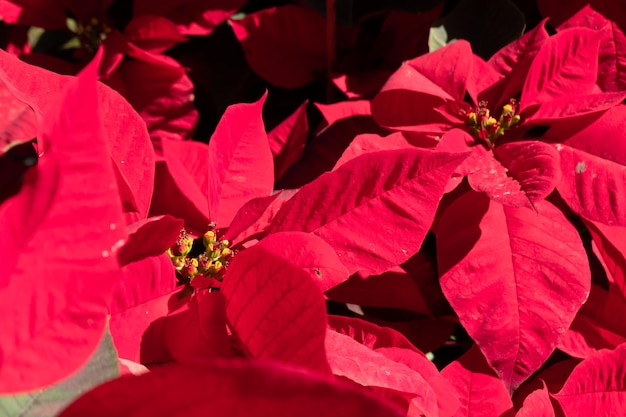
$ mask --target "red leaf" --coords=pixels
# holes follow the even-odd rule
[[[224,358],[233,356],[227,331],[224,297],[220,292],[196,291],[189,301],[163,319],[163,334],[165,345],[172,358],[179,363],[199,365],[209,365],[218,357]]]
[[[298,267],[307,272],[312,279],[319,287],[322,293],[344,282],[349,276],[348,272],[331,246],[316,235],[302,232],[279,232],[265,238],[257,245],[282,258],[284,262]]]
[[[598,49],[602,35],[593,30],[582,28],[572,28],[560,32],[544,41],[530,68],[523,88],[521,101],[522,110],[532,105],[550,101],[556,98],[578,96],[592,93],[596,82],[598,63]]]
[[[400,308],[420,313],[426,315],[432,315],[417,282],[421,277],[412,276],[399,267],[395,267],[379,275],[363,276],[357,273],[341,284],[329,290],[326,295],[329,299],[343,303],[355,304],[360,306],[373,307]],[[424,263],[424,272],[437,279],[433,265]]]
[[[446,208],[438,225],[437,236],[437,250],[442,289],[469,335],[475,340],[490,364],[500,376],[508,389],[513,390],[544,363],[565,333],[576,313],[589,294],[590,272],[586,254],[576,230],[559,210],[546,201],[535,203],[535,209],[502,206],[474,192],[468,192]]]
[[[514,415],[513,406],[509,393],[503,383],[489,366],[479,350],[474,346],[459,359],[446,366],[441,372],[454,388],[460,401],[460,407],[455,415],[459,416],[486,417],[498,416],[507,417]]]
[[[626,58],[623,54],[615,52],[623,50],[626,43],[626,38],[623,31],[623,25],[626,21],[626,16],[623,7],[613,7],[612,1],[602,5],[592,1],[595,11],[589,4],[582,7],[579,11],[558,27],[559,30],[574,27],[584,27],[595,30],[602,28],[602,39],[600,43],[599,53],[598,84],[603,91],[620,91],[626,87],[626,78],[623,70],[626,66]],[[605,17],[600,13],[606,13],[610,20]],[[571,8],[570,4],[566,4],[566,9]],[[551,23],[555,23],[551,18]]]
[[[522,406],[515,415],[517,417],[555,417],[555,411],[550,400],[550,398],[547,387],[543,381],[541,381],[542,387],[543,388],[537,389],[528,395],[525,399]]]
[[[553,396],[558,402],[567,416],[590,416],[595,415],[618,416],[626,414],[626,343],[612,351],[602,350],[580,363],[572,372],[561,390]]]
[[[453,415],[459,405],[457,400],[453,395],[448,382],[444,379],[431,361],[401,334],[390,328],[378,326],[360,319],[337,316],[329,316],[329,328],[340,334],[347,335],[356,341],[394,361],[405,365],[422,376],[435,391],[440,417]]]
[[[626,297],[626,228],[618,226],[608,226],[600,223],[589,221],[585,221],[585,225],[589,231],[596,246],[596,248],[604,264],[610,282],[615,283],[617,287],[621,290],[621,294]]]
[[[122,377],[100,386],[77,400],[58,417],[107,417],[111,416],[128,417],[224,417],[245,416],[254,417],[280,416],[289,417],[337,417],[350,416],[359,417],[380,416],[399,417],[403,415],[394,407],[364,390],[327,377],[273,362],[261,361],[254,362],[229,360],[216,361],[207,367],[173,365],[154,370],[144,375]]]
[[[351,273],[361,270],[371,274],[377,274],[403,262],[417,252],[431,224],[444,188],[453,171],[468,154],[450,154],[417,149],[400,149],[402,150],[374,152],[350,161],[335,171],[323,175],[313,182],[303,187],[292,199],[285,203],[270,225],[269,233],[288,230],[311,232],[323,238],[333,247]],[[311,213],[305,217],[301,213]],[[347,189],[344,184],[351,184]]]
[[[413,146],[404,136],[401,132],[397,132],[385,137],[375,134],[362,134],[355,137],[336,163],[333,169],[334,170],[345,163],[359,156],[370,152],[374,152],[384,150],[391,150],[407,148],[412,148]]]
[[[556,144],[555,148],[559,151],[561,159],[561,170],[563,174],[563,180],[556,186],[559,193],[574,212],[589,219],[610,225],[626,226],[626,167],[622,165],[562,144]]]
[[[470,44],[464,40],[459,40],[435,51],[411,60],[406,63],[441,88],[454,100],[462,101],[465,94],[468,79],[471,75],[474,58]],[[484,76],[487,74],[480,74]]]
[[[126,243],[120,249],[118,253],[118,260],[121,266],[153,256],[157,256],[162,254],[175,243],[184,224],[182,220],[166,215],[165,216],[153,217],[131,224],[127,231],[129,235]]]
[[[142,363],[154,362],[163,356],[163,342],[153,343],[143,340],[147,330],[157,320],[167,315],[170,310],[168,304],[169,300],[177,290],[177,282],[173,265],[167,254],[163,254],[157,257],[151,257],[126,265],[122,270],[121,279],[114,291],[110,308],[110,331],[120,357]]]
[[[256,102],[249,104],[245,103],[233,105],[227,108],[209,142],[209,152],[208,193],[210,218],[221,227],[226,227],[230,224],[239,208],[251,198],[269,196],[273,190],[274,180],[273,160],[262,118],[261,111],[266,98],[266,94]]]
[[[290,5],[266,9],[249,15],[239,20],[230,19],[230,24],[245,53],[248,63],[253,70],[268,82],[278,87],[289,88],[296,88],[301,87],[315,80],[319,74],[323,74],[326,62],[325,35],[325,19],[318,13],[308,8]]]
[[[534,28],[515,41],[509,44],[496,53],[489,59],[488,64],[505,77],[497,83],[503,87],[498,92],[498,96],[490,100],[490,102],[497,103],[506,103],[510,98],[515,96],[521,92],[529,70],[534,59],[543,44],[550,36],[545,28],[545,21],[543,21]]]
[[[184,219],[186,230],[201,235],[205,232],[210,221],[206,201],[202,197],[202,193],[195,181],[207,177],[191,177],[181,161],[174,157],[167,157],[166,161],[157,162],[155,183],[159,185],[155,189],[149,216],[164,215],[170,215]],[[178,147],[201,146],[199,142],[182,142]],[[164,145],[168,140],[163,140]]]
[[[96,81],[100,55],[78,77],[69,82],[61,96],[50,95],[50,111],[44,118],[40,133],[48,148],[37,165],[26,173],[22,192],[0,205],[0,244],[3,254],[3,272],[0,284],[0,327],[2,331],[2,361],[0,365],[0,392],[26,391],[53,383],[77,370],[94,351],[101,339],[107,319],[108,303],[119,273],[115,253],[124,241],[123,221],[114,174],[103,135],[98,107],[100,103]],[[27,234],[22,237],[19,227],[24,222]],[[6,68],[8,57],[3,56],[2,65]]]
[[[256,236],[265,231],[282,205],[290,199],[298,190],[284,190],[267,197],[260,197],[250,200],[241,207],[235,216],[230,226],[224,235],[224,239],[230,240],[232,244],[238,244]]]
[[[244,250],[234,257],[224,278],[221,289],[226,299],[226,313],[231,329],[241,342],[245,352],[253,357],[277,359],[321,372],[330,373],[323,345],[326,326],[326,308],[321,292],[306,270],[289,263],[260,244]]]
[[[334,374],[348,378],[360,385],[376,388],[383,388],[394,391],[402,398],[406,398],[410,404],[427,416],[437,416],[437,403],[435,393],[424,377],[414,370],[366,347],[348,336],[340,334],[332,330],[328,330],[326,337],[326,349],[330,365]]]

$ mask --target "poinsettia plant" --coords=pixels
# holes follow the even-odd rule
[[[273,1],[77,2],[1,1],[0,125],[0,414],[10,416],[338,415],[375,416],[577,416],[626,414],[626,161],[623,27],[626,21],[619,2],[426,1],[412,6],[401,2]]]

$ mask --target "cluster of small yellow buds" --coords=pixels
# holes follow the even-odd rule
[[[224,273],[229,261],[236,254],[229,247],[229,241],[224,239],[218,241],[215,231],[215,224],[212,223],[202,239],[204,251],[195,256],[191,256],[194,239],[183,229],[180,233],[179,237],[175,244],[166,251],[180,276],[182,283],[190,283],[196,278],[200,276],[207,278],[213,278],[219,281],[223,278]]]
[[[471,127],[470,132],[472,135],[486,143],[492,148],[498,138],[504,135],[505,131],[517,124],[520,120],[520,116],[516,114],[517,108],[517,103],[515,99],[510,99],[508,104],[504,105],[501,115],[497,120],[491,116],[486,101],[481,101],[475,111],[467,113],[465,123]]]

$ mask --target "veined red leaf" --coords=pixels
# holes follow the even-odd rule
[[[503,88],[498,93],[498,97],[490,98],[490,103],[506,103],[510,97],[514,97],[521,92],[528,72],[535,56],[543,44],[550,37],[545,28],[545,21],[542,21],[533,29],[529,31],[515,41],[496,52],[487,63],[504,77],[498,82]]]
[[[626,344],[622,344],[614,350],[602,350],[580,363],[572,372],[561,390],[553,396],[558,402],[568,417],[585,416],[613,416],[617,417],[626,414]]]
[[[489,363],[496,371],[511,392],[541,366],[550,355],[569,327],[581,305],[588,297],[590,286],[590,270],[586,254],[578,233],[561,211],[546,201],[537,202],[534,209],[525,207],[515,208],[500,205],[475,192],[468,192],[446,208],[436,230],[438,262],[441,285],[446,297],[458,315],[461,323],[478,345]]]
[[[281,416],[288,417],[342,417],[346,416],[363,417],[375,416],[398,417],[404,416],[395,407],[362,389],[338,380],[275,362],[256,361],[218,360],[206,367],[176,365],[166,366],[143,375],[122,377],[101,386],[80,398],[63,412],[59,417],[109,417],[113,415],[123,417],[203,417],[209,415],[213,417],[231,417],[245,415],[251,417]]]
[[[409,404],[417,409],[427,416],[438,416],[438,410],[435,392],[422,375],[405,365],[388,358],[384,355],[374,351],[356,341],[349,336],[341,334],[329,329],[326,336],[326,349],[329,362],[334,374],[345,377],[361,385],[376,388],[383,388],[395,391],[397,395],[408,400]]]
[[[555,147],[560,154],[562,176],[562,181],[556,186],[559,193],[574,212],[591,220],[610,225],[626,226],[626,166],[616,163],[563,144],[556,144]]]
[[[403,262],[418,251],[431,224],[445,186],[452,173],[468,154],[453,154],[417,149],[403,149],[366,154],[350,161],[334,171],[323,175],[313,182],[301,188],[299,192],[280,209],[268,229],[269,233],[289,230],[311,232],[326,240],[335,250],[350,273],[361,270],[370,274],[377,274]]]
[[[475,345],[459,359],[446,366],[441,372],[454,388],[461,405],[454,416],[490,417],[494,416],[509,417],[514,415],[513,404],[508,392],[502,381],[490,367],[477,347]]]
[[[624,68],[626,68],[626,58],[623,54],[615,52],[623,50],[626,43],[626,38],[623,31],[623,23],[626,16],[624,7],[613,7],[619,2],[608,2],[601,4],[596,1],[592,1],[593,7],[588,4],[581,8],[574,6],[568,2],[564,9],[577,10],[579,11],[558,26],[558,30],[574,27],[584,27],[595,30],[603,28],[599,51],[598,84],[603,91],[620,91],[626,87],[626,80]],[[551,24],[556,24],[555,20],[551,18]],[[600,13],[606,13],[606,17]],[[540,0],[540,4],[545,3]]]
[[[96,78],[101,55],[97,55],[96,59],[77,77],[68,83],[60,97],[52,96],[50,111],[44,115],[41,135],[48,147],[37,165],[26,173],[22,191],[1,206],[0,242],[4,255],[1,265],[5,273],[0,280],[0,325],[2,332],[0,374],[0,392],[25,391],[51,384],[77,370],[94,351],[102,336],[106,322],[110,297],[118,278],[119,268],[115,254],[125,239],[121,206],[98,108],[100,104]],[[20,237],[19,225],[25,221],[22,217],[32,209],[32,213],[41,217],[34,219],[27,217],[27,236]],[[11,58],[1,55],[2,66]],[[5,258],[7,253],[17,255],[10,259]],[[21,213],[15,208],[27,208]]]
[[[230,224],[239,208],[251,198],[269,196],[273,190],[274,178],[273,159],[263,122],[261,112],[267,94],[254,103],[245,103],[232,105],[226,110],[209,142],[208,176],[208,188],[209,210],[211,221],[216,221],[219,227],[226,227]]]
[[[258,244],[243,251],[234,257],[224,278],[221,288],[226,300],[226,315],[232,331],[241,342],[245,352],[252,357],[276,359],[305,367],[320,372],[330,373],[324,349],[324,341],[326,326],[326,308],[320,289],[310,276],[310,272],[301,267],[287,262],[281,257],[262,245]]]
[[[529,69],[523,89],[521,98],[522,110],[532,105],[550,101],[555,98],[585,95],[592,92],[596,82],[598,65],[598,50],[602,35],[597,31],[578,27],[564,30],[545,40],[536,55]]]

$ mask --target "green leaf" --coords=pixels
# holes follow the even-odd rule
[[[4,417],[51,417],[56,415],[77,398],[90,389],[106,381],[119,376],[118,357],[108,327],[98,348],[94,354],[80,371],[69,378],[53,386],[23,394],[0,396],[0,415]]]

